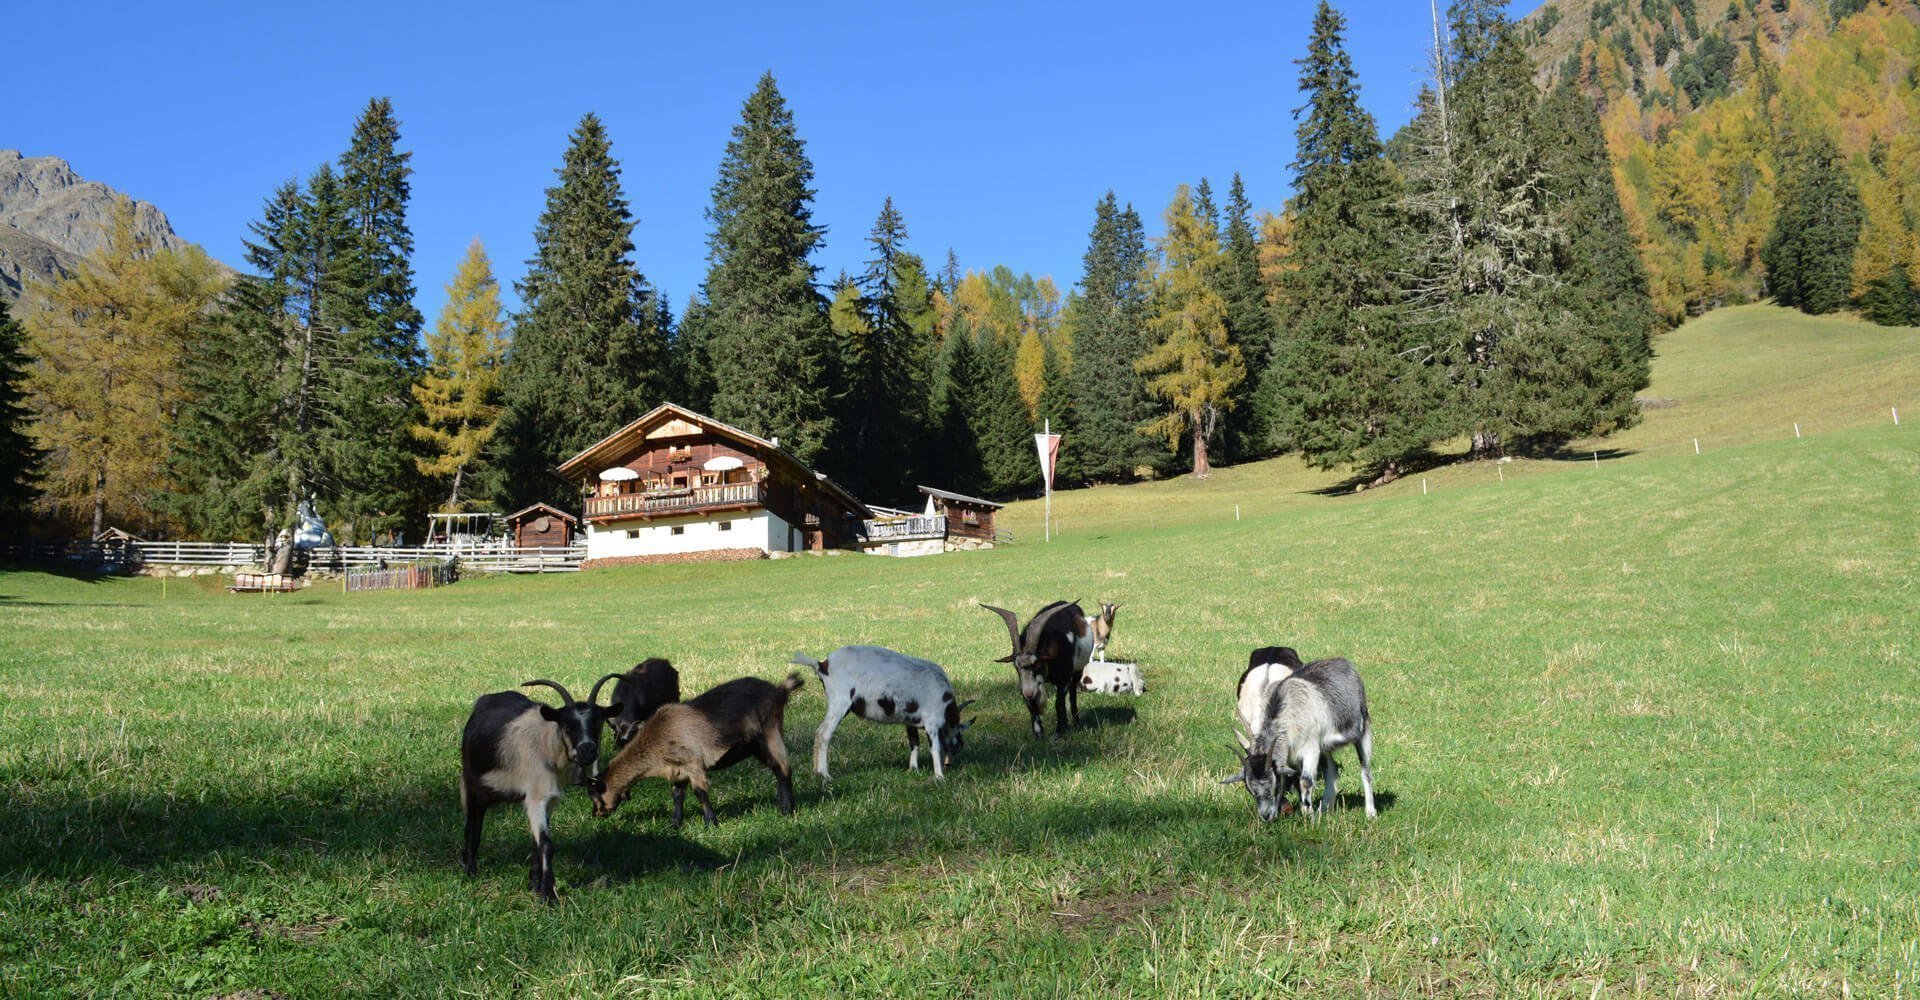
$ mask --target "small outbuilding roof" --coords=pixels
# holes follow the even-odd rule
[[[949,502],[982,507],[996,510],[1003,508],[1004,504],[921,485],[917,487],[919,491],[932,497]]]
[[[563,511],[544,503],[540,502],[508,515],[505,519],[511,522],[520,520],[523,516],[538,511],[544,512],[548,515],[562,518],[570,523],[578,523],[577,518]]]

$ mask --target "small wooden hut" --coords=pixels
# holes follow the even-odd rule
[[[537,548],[566,547],[571,545],[578,526],[578,519],[545,503],[537,503],[507,516],[513,548]]]
[[[927,497],[926,516],[946,516],[946,534],[948,539],[966,539],[991,544],[995,539],[994,514],[1005,505],[990,501],[924,486],[917,487]]]

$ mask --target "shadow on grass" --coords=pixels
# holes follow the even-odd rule
[[[1424,450],[1405,459],[1399,480],[1443,466],[1455,464],[1463,460],[1461,456],[1437,453],[1430,450]],[[1377,470],[1367,469],[1358,472],[1338,482],[1305,492],[1315,495],[1332,497],[1352,494],[1371,484],[1379,474]]]
[[[113,576],[120,575],[113,572],[101,570],[92,565],[57,563],[28,563],[0,561],[0,573],[36,574],[56,577],[91,584],[97,584]]]

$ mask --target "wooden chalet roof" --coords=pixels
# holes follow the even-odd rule
[[[643,449],[650,435],[674,421],[692,425],[700,431],[731,440],[757,455],[770,466],[780,468],[799,479],[818,483],[822,489],[846,503],[863,517],[871,517],[871,510],[849,492],[822,473],[815,472],[780,446],[733,426],[672,403],[663,403],[559,465],[555,471],[564,479],[579,482]]]
[[[519,511],[506,515],[505,521],[513,522],[518,521],[524,515],[537,511],[543,511],[552,516],[560,517],[571,523],[579,523],[576,517],[542,502],[538,502]]]
[[[917,487],[919,491],[936,498],[956,503],[978,506],[995,510],[1003,508],[1004,504],[942,490],[922,485]]]

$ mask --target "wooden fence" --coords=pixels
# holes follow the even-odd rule
[[[265,546],[236,542],[111,542],[13,541],[0,543],[0,559],[21,562],[63,564],[112,572],[138,569],[142,565],[197,566],[237,568],[265,565]],[[457,558],[464,569],[482,572],[577,572],[586,554],[584,542],[568,547],[515,548],[503,546],[483,548],[444,544],[416,547],[337,546],[312,550],[310,567],[341,570]]]
[[[452,559],[435,562],[385,568],[349,568],[344,575],[344,589],[348,592],[391,590],[413,590],[452,584],[457,578],[457,570]]]

